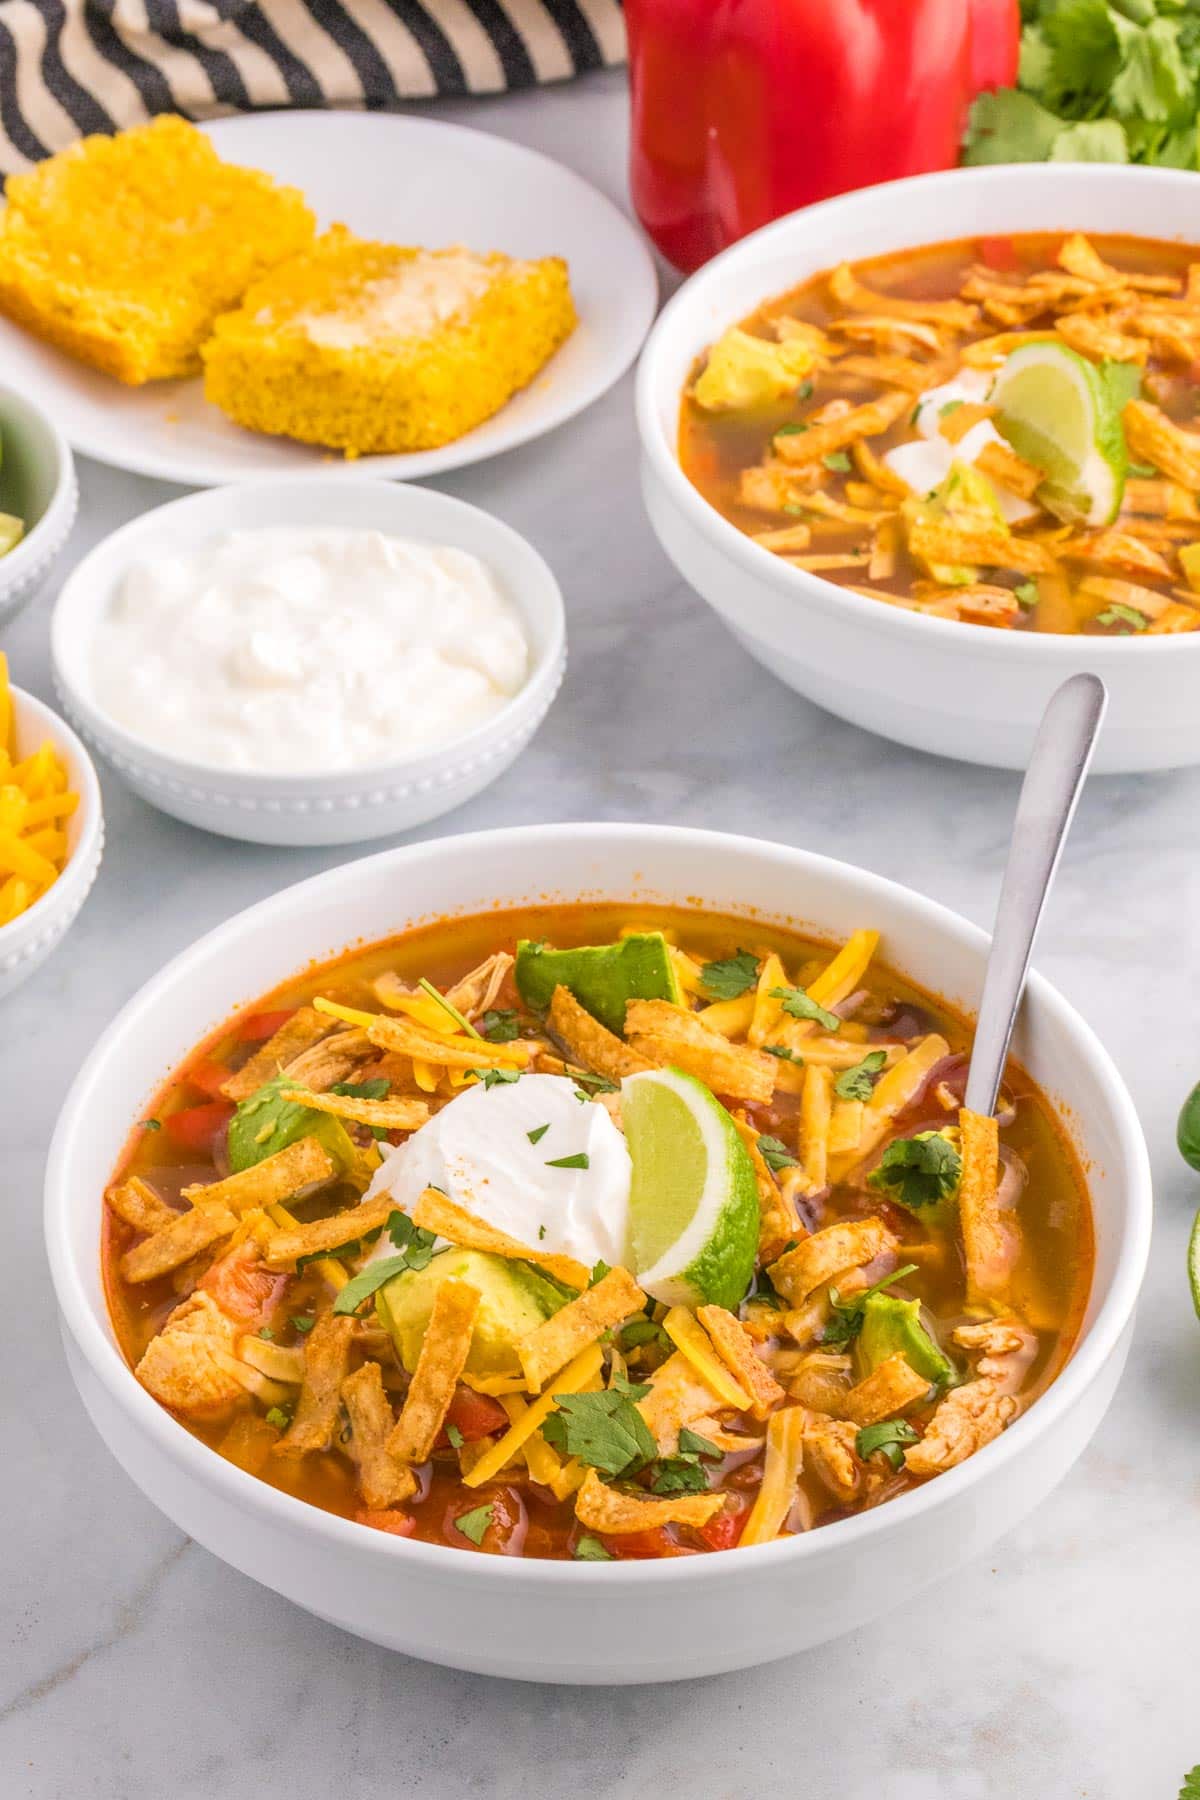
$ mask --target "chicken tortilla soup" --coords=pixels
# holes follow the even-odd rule
[[[944,244],[827,271],[762,307],[715,342],[698,361],[683,397],[679,448],[683,471],[709,502],[765,549],[791,565],[888,604],[939,618],[1018,630],[1112,636],[1186,634],[1200,628],[1200,250],[1137,239],[1031,234]]]
[[[123,1350],[144,1388],[216,1453],[276,1488],[372,1529],[482,1553],[598,1561],[697,1554],[772,1541],[868,1510],[951,1469],[999,1435],[1056,1375],[1078,1332],[1092,1273],[1091,1219],[1081,1174],[1046,1100],[1014,1066],[993,1119],[962,1106],[969,1032],[956,1015],[887,969],[874,931],[856,928],[838,948],[720,914],[571,906],[444,922],[308,971],[223,1028],[178,1071],[140,1122],[107,1196],[103,1259],[112,1313]]]

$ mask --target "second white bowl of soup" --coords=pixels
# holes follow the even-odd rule
[[[1200,433],[1191,428],[1183,389],[1195,372],[1182,358],[1200,327],[1200,301],[1186,251],[1196,195],[1189,175],[1161,169],[1035,166],[962,170],[864,190],[784,218],[743,240],[686,283],[661,315],[640,362],[637,399],[646,508],[667,555],[751,653],[783,681],[836,714],[907,745],[972,762],[1023,768],[1048,696],[1072,672],[1094,668],[1109,687],[1110,711],[1095,763],[1100,772],[1152,770],[1200,762],[1194,687],[1200,668],[1200,592],[1192,589],[1179,554],[1200,530]],[[918,510],[947,476],[918,412],[922,384],[946,388],[945,416],[981,402],[968,391],[975,361],[991,375],[1030,337],[1051,338],[1070,375],[1080,357],[1103,380],[1119,359],[1143,381],[1136,422],[1124,414],[1129,468],[1121,508],[1108,523],[1105,495],[1070,530],[1053,511],[1025,517],[1006,490],[1002,530],[1019,543],[1013,568],[905,567],[906,501]],[[770,354],[767,367],[729,370],[751,405],[707,416],[720,422],[706,440],[681,404],[710,348],[731,328],[809,282],[812,290],[768,311],[797,321],[784,327],[751,321]],[[1070,253],[1060,262],[1063,240],[1077,234],[1140,279],[1125,291]],[[845,411],[881,401],[888,422],[843,446],[824,409]],[[878,514],[895,511],[900,573],[876,556]],[[838,354],[810,377],[801,347],[816,322]],[[967,467],[995,434],[986,414],[963,413],[972,428]],[[946,330],[938,308],[957,300],[977,316],[971,326]],[[902,438],[909,461],[902,486],[889,479],[890,452]],[[778,349],[794,364],[786,397],[775,382]],[[757,469],[753,506],[740,505],[742,469]],[[814,279],[842,264],[854,272],[833,291]],[[1026,290],[1032,279],[1055,303],[1034,313]],[[954,555],[980,542],[968,533],[946,539]],[[960,526],[937,500],[932,523]],[[1115,452],[1100,442],[1099,474]],[[1128,391],[1115,376],[1118,414]]]

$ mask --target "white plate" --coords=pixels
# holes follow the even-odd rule
[[[531,385],[486,423],[454,443],[429,452],[367,457],[350,464],[328,451],[243,431],[205,402],[199,378],[131,388],[86,367],[0,318],[0,379],[10,379],[53,417],[77,452],[137,473],[200,486],[334,468],[412,480],[469,464],[526,442],[571,418],[603,394],[631,364],[650,326],[658,296],[651,257],[634,226],[594,188],[556,162],[502,138],[443,123],[399,115],[295,111],[226,118],[203,126],[224,159],[261,169],[304,190],[322,228],[339,221],[366,237],[436,248],[455,243],[531,258],[554,254],[566,258],[579,317],[578,328]]]

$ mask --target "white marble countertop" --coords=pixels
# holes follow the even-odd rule
[[[1200,1550],[1200,1334],[1184,1283],[1184,1242],[1200,1190],[1173,1150],[1173,1116],[1200,1066],[1199,772],[1095,782],[1085,796],[1042,939],[1038,962],[1102,1035],[1130,1084],[1151,1141],[1159,1218],[1134,1349],[1119,1396],[1091,1448],[1057,1494],[989,1556],[862,1633],[768,1668],[669,1688],[568,1690],[509,1684],[433,1669],[342,1635],[216,1561],[157,1514],[109,1457],[78,1405],[60,1350],[41,1239],[40,1192],[45,1152],[65,1088],[98,1032],[150,971],[229,914],[347,854],[270,850],[202,835],[142,805],[105,771],[109,850],[94,894],[61,951],[4,1007],[0,1027],[5,1277],[0,1311],[0,1796],[12,1800],[310,1800],[330,1795],[480,1796],[482,1800],[619,1800],[636,1792],[715,1800],[779,1792],[855,1800],[1171,1800],[1200,1753],[1196,1660]],[[666,564],[641,513],[629,381],[550,439],[439,484],[496,512],[542,548],[566,591],[572,662],[564,690],[534,746],[496,786],[434,830],[584,818],[652,819],[736,830],[803,844],[901,879],[988,925],[1017,789],[1015,777],[924,758],[837,722],[777,683],[745,655]],[[437,112],[544,148],[624,202],[624,84],[618,75],[512,100],[438,106]],[[73,554],[176,490],[85,462]],[[47,601],[4,634],[20,682],[50,699]]]

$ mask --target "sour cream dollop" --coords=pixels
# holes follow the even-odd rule
[[[985,401],[993,383],[993,373],[963,368],[950,380],[926,391],[919,399],[913,418],[918,437],[886,451],[882,461],[920,496],[929,493],[946,479],[955,460],[973,465],[989,444],[1003,445],[1004,440],[989,419],[979,421],[954,444],[940,434],[941,421],[947,410],[957,405]],[[1036,516],[1040,508],[998,486],[995,494],[1003,517],[1010,525]]]
[[[565,1077],[533,1074],[487,1089],[480,1083],[467,1088],[402,1144],[392,1149],[372,1180],[367,1199],[388,1193],[401,1211],[410,1212],[426,1186],[436,1187],[470,1213],[529,1247],[573,1257],[590,1266],[601,1259],[613,1265],[625,1260],[631,1165],[624,1137],[601,1103],[578,1099],[575,1084]],[[395,1254],[384,1233],[376,1247],[375,1255]],[[552,1166],[565,1158],[577,1163],[572,1167]]]
[[[94,697],[111,718],[146,743],[221,768],[266,772],[346,770],[375,764],[458,739],[497,712],[526,681],[530,654],[521,622],[487,565],[466,551],[400,539],[376,530],[312,527],[233,530],[198,547],[133,565],[97,631],[90,660]]]

